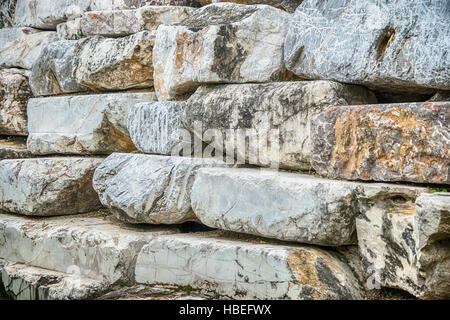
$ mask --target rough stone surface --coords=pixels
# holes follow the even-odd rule
[[[17,0],[3,0],[0,4],[0,28],[9,28],[13,26],[14,15],[16,3]]]
[[[95,11],[104,10],[115,10],[132,9],[139,8],[145,6],[182,6],[195,7],[200,4],[195,0],[91,0],[91,10]]]
[[[373,190],[372,195],[368,198],[367,209],[357,220],[357,232],[360,251],[369,276],[374,283],[383,286],[398,288],[405,290],[421,298],[449,298],[450,268],[449,215],[450,202],[448,194],[444,195],[436,194],[431,195],[424,193],[399,196],[391,192]],[[391,198],[391,205],[372,206],[384,198]]]
[[[185,106],[184,102],[165,101],[157,102],[141,103],[134,106],[128,114],[127,127],[128,131],[133,142],[139,151],[146,153],[152,153],[170,155],[174,147],[181,142],[178,132],[178,130],[183,128],[181,122],[182,116]]]
[[[27,144],[29,150],[35,154],[50,154],[54,153],[73,154],[108,154],[112,152],[130,152],[136,150],[128,134],[126,127],[127,112],[136,103],[155,100],[155,95],[151,92],[143,92],[141,93],[122,93],[95,95],[69,96],[30,99],[28,105],[28,124],[29,134]]]
[[[33,266],[66,273],[74,273],[95,280],[111,284],[132,283],[134,279],[136,257],[143,245],[158,236],[177,232],[178,228],[140,227],[131,228],[111,221],[103,216],[89,215],[70,217],[48,218],[44,220],[39,220],[2,214],[0,218],[0,258]]]
[[[263,84],[237,84],[214,86],[202,86],[191,96],[187,102],[183,118],[183,125],[196,135],[211,138],[204,132],[195,132],[195,121],[202,121],[203,131],[211,128],[219,130],[225,143],[228,129],[255,129],[246,133],[249,138],[245,144],[245,150],[234,144],[234,150],[227,150],[231,154],[255,165],[268,166],[275,161],[279,161],[279,166],[283,168],[296,169],[309,169],[311,152],[310,123],[312,117],[331,106],[375,103],[376,99],[373,93],[361,87],[341,84],[327,81],[316,81],[310,82],[296,81],[294,82],[279,82]],[[220,150],[226,150],[227,145],[214,142]],[[273,129],[278,129],[278,138],[272,138],[271,133]],[[274,144],[272,149],[272,142],[278,143],[280,149]]]
[[[8,212],[34,216],[41,216],[64,215],[87,212],[101,208],[98,197],[92,186],[92,178],[95,168],[102,162],[103,158],[73,158],[65,157],[63,158],[10,159],[0,161],[0,210]]]
[[[31,69],[43,49],[51,42],[57,39],[57,35],[56,32],[39,32],[39,30],[28,28],[7,28],[3,29],[0,29],[0,68],[16,68]]]
[[[162,236],[152,241],[142,249],[138,256],[136,266],[136,281],[140,283],[155,284],[162,283],[199,288],[237,299],[361,299],[362,292],[356,279],[348,266],[335,255],[324,250],[307,246],[290,247],[281,245],[258,244],[250,242],[234,241],[201,234],[182,234],[184,235]]]
[[[262,5],[248,6],[229,3],[217,3],[197,9],[191,16],[178,25],[174,26],[161,25],[157,30],[153,58],[155,87],[159,100],[169,100],[186,93],[194,91],[201,83],[229,83],[262,82],[281,80],[289,78],[290,73],[286,72],[283,62],[283,43],[289,14],[281,10],[268,6]]]
[[[428,92],[432,88],[446,90],[450,90],[450,57],[445,49],[450,47],[450,30],[448,24],[450,4],[447,0],[421,1],[412,2],[408,0],[384,1],[375,1],[327,0],[323,1],[305,0],[296,10],[290,21],[285,44],[285,60],[287,68],[302,78],[315,79],[326,79],[363,85],[373,88],[382,88],[388,90],[407,90]]]
[[[26,142],[16,138],[17,139],[10,139],[12,140],[4,139],[0,138],[0,160],[7,159],[27,158],[31,157],[31,153],[27,150],[26,146]]]
[[[96,170],[93,179],[93,185],[98,194],[103,205],[109,208],[116,218],[131,223],[171,224],[196,220],[191,207],[191,190],[197,170],[202,167],[227,166],[222,162],[211,159],[205,159],[161,156],[156,155],[126,154],[115,153],[109,156]]]
[[[12,68],[13,69],[0,69],[0,134],[7,135],[27,135],[27,121],[26,112],[27,102],[32,94],[28,82],[29,72],[24,70]]]
[[[302,0],[248,0],[197,0],[203,5],[220,2],[234,2],[234,3],[250,5],[263,4],[274,6],[274,7],[282,9],[288,12],[293,13],[298,6],[299,5],[304,1]]]
[[[98,281],[74,274],[68,274],[20,264],[9,264],[0,269],[5,291],[11,299],[18,300],[75,300],[90,299],[101,294],[107,289],[107,285]]]
[[[420,103],[356,106],[331,108],[316,116],[312,121],[311,138],[313,144],[311,162],[318,173],[326,177],[335,178],[386,181],[409,181],[414,182],[450,184],[449,162],[450,156],[450,102],[426,102]]]
[[[53,95],[86,91],[87,88],[77,83],[73,75],[74,71],[73,63],[74,55],[75,40],[61,40],[50,43],[42,52],[38,59],[33,66],[32,73],[30,79],[30,85],[34,96],[40,96]]]
[[[82,38],[83,36],[81,32],[81,18],[76,18],[69,20],[66,22],[58,24],[56,28],[59,41],[60,40],[77,40]]]
[[[77,42],[74,51],[73,67],[75,68],[75,77],[78,83],[86,86],[94,90],[123,90],[133,88],[144,88],[151,87],[153,83],[152,53],[154,42],[154,32],[147,31],[143,31],[130,36],[115,39],[96,36],[82,39]]]

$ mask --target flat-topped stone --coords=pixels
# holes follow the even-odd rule
[[[312,149],[311,164],[319,174],[326,177],[355,180],[397,181],[407,181],[423,183],[429,183],[450,184],[449,162],[450,156],[450,102],[425,102],[423,103],[411,103],[338,107],[330,108],[315,117],[312,121],[311,133]]]
[[[63,158],[9,159],[0,161],[0,210],[7,212],[33,216],[41,216],[64,215],[87,212],[99,209],[101,205],[92,185],[92,178],[95,168],[102,162],[103,158],[75,158],[65,157]]]
[[[21,138],[22,137],[16,138],[17,137],[9,139],[0,138],[0,160],[11,159],[28,158],[32,156],[30,152],[27,149],[26,145],[26,141]]]
[[[206,133],[211,129],[218,130],[222,137],[218,141],[217,149],[226,151],[242,162],[260,166],[271,166],[276,161],[279,167],[293,169],[311,169],[310,159],[311,151],[310,126],[312,117],[331,106],[377,103],[373,93],[362,87],[342,84],[329,81],[293,81],[291,82],[278,82],[259,84],[235,84],[211,86],[202,86],[188,99],[182,119],[184,126],[207,143],[212,143],[212,137]],[[227,146],[225,141],[233,142],[234,137],[228,136],[231,128],[236,136],[241,133],[247,136],[248,140],[238,145],[231,143]],[[196,132],[195,123],[201,123],[204,132]],[[278,134],[273,137],[273,132]],[[241,139],[244,137],[235,137]]]
[[[7,28],[3,29],[0,29],[0,68],[16,68],[31,69],[43,49],[51,42],[57,39],[57,35],[56,32],[47,31],[41,32],[38,30],[30,28]]]
[[[6,294],[13,300],[78,300],[91,299],[102,294],[108,288],[107,284],[78,275],[75,268],[68,272],[74,272],[74,274],[58,272],[17,263],[7,263],[2,269],[0,266],[0,272]]]
[[[140,102],[151,101],[156,99],[154,92],[129,92],[123,93],[37,98],[30,99],[28,103],[28,126],[29,134],[27,144],[29,150],[34,154],[50,154],[54,153],[69,154],[108,154],[114,152],[130,152],[136,150],[128,134],[126,127],[127,114],[133,105]]]
[[[221,295],[236,299],[361,299],[363,294],[358,282],[349,267],[335,254],[322,249],[305,246],[299,246],[293,247],[281,245],[260,244],[252,242],[238,241],[221,238],[211,235],[198,233],[159,237],[143,247],[137,258],[136,269],[136,279],[137,283],[156,284],[171,284],[209,290]]]
[[[313,176],[254,169],[209,168],[199,170],[192,188],[191,201],[194,212],[201,222],[210,227],[282,240],[293,241],[328,246],[337,246],[354,243],[356,239],[355,230],[356,219],[361,212],[360,201],[366,201],[366,184],[324,179]],[[416,193],[427,189],[393,185],[376,184],[369,187],[399,195],[405,194]],[[384,206],[385,202],[379,202],[378,206]]]
[[[186,19],[178,25],[172,26],[161,25],[157,30],[153,57],[155,88],[159,100],[172,100],[186,93],[194,91],[200,84],[215,83],[265,82],[288,79],[290,75],[285,70],[282,57],[284,36],[286,31],[289,14],[283,11],[270,6],[262,5],[249,6],[230,3],[216,3],[197,9]]]
[[[198,169],[205,167],[226,167],[223,162],[212,159],[189,158],[152,155],[113,153],[97,169],[93,177],[93,186],[98,193],[102,204],[110,209],[114,216],[121,220],[131,223],[172,224],[197,220],[192,210],[190,197],[192,185]]]
[[[0,218],[0,257],[11,262],[17,262],[36,267],[67,273],[72,273],[76,271],[78,275],[102,282],[127,284],[134,282],[135,266],[135,259],[144,244],[156,237],[166,234],[178,233],[178,228],[142,227],[131,228],[111,221],[105,216],[97,215],[69,216],[39,220],[2,214]]]
[[[116,38],[106,38],[98,36],[84,38],[78,41],[75,46],[73,64],[75,78],[77,82],[94,90],[122,90],[134,88],[147,88],[153,86],[153,77],[152,54],[155,36],[155,31],[143,31],[126,37]]]
[[[0,135],[27,135],[27,125],[26,108],[28,99],[32,96],[28,80],[30,74],[29,71],[21,69],[12,68],[10,69],[0,69]]]
[[[416,93],[432,92],[438,90],[450,90],[450,57],[447,53],[450,43],[450,28],[448,28],[448,13],[450,8],[447,0],[440,0],[424,2],[412,2],[408,0],[400,0],[388,2],[374,1],[369,2],[345,0],[340,1],[330,0],[321,1],[305,0],[296,10],[290,20],[285,43],[285,56],[286,67],[300,77],[308,79],[325,79],[357,84],[388,91],[410,91]]]

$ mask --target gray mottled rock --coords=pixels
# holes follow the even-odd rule
[[[248,6],[229,3],[216,3],[195,10],[191,16],[175,27],[162,25],[157,29],[153,59],[156,92],[159,100],[169,100],[185,93],[194,91],[200,84],[211,83],[227,83],[266,82],[287,79],[290,74],[286,72],[283,62],[283,43],[289,14],[281,10],[265,5]]]
[[[17,0],[3,0],[0,4],[0,28],[9,28],[13,26],[15,8]]]
[[[274,6],[274,7],[282,9],[291,13],[295,11],[296,7],[301,4],[303,0],[247,0],[198,0],[200,3],[205,5],[208,4],[220,2],[232,2],[236,3],[249,5],[264,4]]]
[[[27,135],[27,118],[26,114],[27,102],[32,95],[28,80],[29,72],[24,70],[12,68],[10,69],[0,69],[0,134],[7,135]]]
[[[74,55],[73,66],[75,70],[74,74],[77,82],[94,90],[123,90],[133,88],[145,88],[153,86],[152,52],[154,43],[154,32],[147,31],[143,31],[130,36],[115,39],[96,36],[82,39],[77,42],[74,51]]]
[[[28,124],[29,134],[27,144],[29,150],[34,154],[49,154],[53,153],[74,154],[107,154],[113,152],[130,152],[136,150],[126,130],[127,113],[134,104],[141,102],[155,100],[156,98],[153,92],[142,92],[140,93],[122,93],[95,95],[67,96],[30,99],[28,105]]]
[[[7,260],[45,269],[66,273],[72,273],[95,280],[112,284],[117,283],[128,284],[134,281],[136,257],[143,245],[158,236],[178,232],[178,228],[140,227],[131,228],[111,221],[106,217],[98,215],[68,216],[39,220],[2,214],[0,218],[0,257]]]
[[[180,142],[178,130],[182,128],[181,120],[185,106],[184,102],[165,101],[157,102],[141,103],[134,106],[128,114],[127,127],[128,131],[133,142],[139,151],[146,153],[152,153],[170,155],[174,147]]]
[[[0,160],[6,159],[10,159],[27,158],[31,157],[31,153],[27,150],[25,141],[21,141],[21,139],[10,139],[12,140],[4,139],[0,138]]]
[[[196,220],[192,211],[190,197],[192,185],[198,169],[204,167],[227,166],[222,162],[211,159],[205,159],[136,154],[124,154],[116,153],[109,156],[96,170],[93,179],[93,183],[103,205],[109,208],[116,218],[132,223],[171,224]]]
[[[309,169],[311,152],[310,123],[313,116],[333,105],[345,105],[375,103],[376,99],[372,93],[364,88],[357,86],[346,85],[328,81],[296,81],[294,82],[279,82],[263,84],[235,84],[215,86],[202,86],[191,96],[187,102],[182,120],[185,127],[204,140],[209,139],[208,143],[212,143],[220,150],[225,150],[236,157],[254,165],[267,166],[277,161],[282,168],[299,169]],[[245,143],[245,148],[235,145],[231,148],[224,142],[232,138],[227,133],[227,129],[234,129],[237,136],[237,130],[254,129],[244,132],[249,138]],[[222,142],[213,142],[210,136],[206,134],[209,129],[217,129],[222,136]],[[203,132],[196,132],[195,121],[202,122]],[[271,137],[271,131],[278,130],[278,137]]]
[[[42,52],[33,67],[30,79],[30,86],[35,97],[36,96],[41,96],[54,95],[66,93],[82,92],[87,90],[87,88],[77,83],[73,75],[74,71],[73,63],[74,57],[74,49],[76,42],[75,40],[61,40],[50,43]]]
[[[152,241],[142,249],[138,256],[136,266],[136,281],[140,283],[155,284],[161,283],[192,287],[210,291],[236,299],[361,299],[363,293],[356,279],[348,266],[335,255],[322,249],[304,246],[291,247],[282,245],[259,244],[253,242],[235,241],[198,233],[168,236],[162,236]]]
[[[403,289],[421,298],[449,298],[450,268],[449,215],[449,195],[412,194],[400,196],[387,190],[373,190],[368,192],[367,210],[357,220],[357,232],[360,251],[369,277],[369,281],[374,285],[378,285]],[[384,201],[387,205],[382,206],[376,205],[379,201]],[[388,199],[392,199],[389,206]]]
[[[3,29],[0,29],[0,67],[5,68],[18,68],[31,69],[43,49],[52,41],[56,40],[57,36],[56,32],[38,32],[38,30],[30,28],[7,28]]]
[[[67,21],[63,23],[58,24],[56,28],[59,41],[60,40],[77,40],[82,38],[83,36],[81,32],[81,18],[79,17]]]
[[[384,1],[371,0],[366,2],[345,0],[329,0],[323,1],[305,0],[296,10],[290,21],[285,44],[285,60],[287,68],[302,78],[334,80],[349,83],[360,84],[373,88],[379,88],[392,91],[397,90],[410,90],[416,92],[436,91],[430,88],[450,90],[450,57],[447,53],[447,49],[450,45],[450,30],[448,23],[450,3],[444,0],[412,2],[408,0]]]
[[[16,300],[74,300],[91,299],[101,294],[108,288],[107,284],[78,275],[58,272],[30,266],[23,264],[9,264],[0,269],[5,291],[10,298]]]
[[[199,5],[196,0],[91,0],[91,10],[95,11],[131,9],[139,8],[145,6],[182,6],[195,7]]]
[[[312,147],[311,163],[318,173],[326,177],[356,180],[403,181],[450,184],[449,162],[450,138],[450,102],[425,102],[415,103],[337,107],[330,108],[315,117],[312,121],[311,133]]]
[[[283,240],[329,246],[337,246],[355,243],[355,218],[362,212],[360,201],[366,201],[365,184],[324,179],[313,176],[251,169],[237,169],[212,168],[199,170],[192,188],[191,202],[194,212],[201,222],[208,226],[225,230]],[[391,193],[399,195],[407,191],[412,192],[406,186],[391,186]],[[371,185],[375,190],[384,190],[386,185]],[[385,205],[381,201],[379,205]]]
[[[12,159],[0,161],[0,210],[13,213],[34,216],[41,216],[64,215],[82,213],[99,209],[101,205],[92,185],[92,178],[95,168],[102,162],[103,158],[73,158],[65,157],[61,158]]]

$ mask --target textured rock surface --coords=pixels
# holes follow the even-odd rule
[[[142,249],[138,256],[136,266],[136,282],[141,283],[153,284],[164,283],[210,290],[222,295],[233,297],[237,299],[359,299],[363,296],[357,281],[347,265],[340,261],[335,255],[323,250],[306,246],[300,247],[291,247],[279,245],[257,244],[251,242],[235,241],[199,234],[185,235],[162,236],[152,241]]]
[[[11,299],[18,300],[73,300],[90,299],[101,294],[107,289],[107,284],[74,274],[68,274],[20,264],[9,264],[0,269],[5,291]]]
[[[0,4],[0,28],[8,28],[13,26],[15,8],[17,0],[3,0]]]
[[[119,219],[131,223],[172,224],[196,219],[192,211],[190,198],[192,185],[198,169],[202,167],[225,166],[223,162],[212,159],[204,159],[135,154],[124,154],[116,153],[109,156],[96,170],[93,179],[93,185],[98,194],[103,205],[109,208],[112,213]]]
[[[170,155],[173,148],[181,141],[178,132],[178,130],[183,128],[181,122],[182,116],[185,106],[185,102],[162,101],[160,102],[155,102],[141,103],[134,106],[128,114],[127,127],[128,131],[133,142],[139,151],[146,153],[152,153]]]
[[[346,0],[327,0],[323,1],[305,0],[297,9],[290,21],[285,44],[285,60],[287,68],[301,77],[313,79],[328,79],[349,83],[362,84],[367,86],[389,90],[403,90],[408,89],[427,92],[427,88],[432,88],[450,90],[450,58],[445,48],[450,47],[450,29],[448,25],[449,1],[443,0],[412,2],[408,0],[384,1],[371,0],[366,2]]]
[[[184,126],[199,136],[194,127],[196,121],[202,121],[203,131],[211,128],[220,130],[224,141],[227,134],[227,129],[255,129],[253,133],[248,131],[249,140],[245,143],[245,150],[238,148],[231,153],[248,162],[252,159],[253,164],[267,166],[274,161],[279,161],[279,166],[283,168],[299,169],[310,169],[311,144],[310,137],[310,122],[312,117],[332,105],[345,105],[375,103],[376,99],[370,91],[358,86],[352,86],[326,81],[307,82],[303,81],[294,82],[279,82],[263,84],[239,84],[215,86],[202,86],[190,97],[187,103],[183,119]],[[279,130],[279,137],[276,141],[279,145],[279,152],[272,153],[271,138],[271,132],[274,128]],[[226,150],[224,144],[217,149]],[[257,138],[257,149],[253,147]],[[248,144],[252,139],[252,147]],[[202,132],[203,137],[209,137]]]
[[[123,90],[133,88],[144,88],[151,87],[153,83],[152,53],[154,42],[154,32],[147,31],[143,31],[130,36],[114,39],[96,36],[82,39],[77,42],[74,51],[75,57],[73,61],[73,65],[75,69],[75,77],[77,82],[90,88],[96,90]]]
[[[3,29],[0,29],[0,67],[5,68],[18,68],[31,69],[43,49],[52,41],[56,40],[57,36],[56,32],[39,32],[39,30],[28,28],[7,28]]]
[[[136,103],[155,100],[155,95],[151,92],[141,93],[123,93],[94,95],[70,96],[30,99],[28,105],[28,123],[29,135],[27,143],[28,149],[35,154],[67,153],[68,154],[106,154],[117,151],[130,152],[136,150],[127,132],[126,125],[127,112]]]
[[[74,55],[74,48],[77,41],[71,40],[63,40],[50,43],[42,52],[38,59],[33,66],[32,73],[30,79],[30,85],[34,96],[40,96],[53,95],[86,91],[87,88],[77,83],[73,75],[74,71],[73,63]]]
[[[42,216],[63,215],[87,212],[101,208],[98,197],[92,186],[92,178],[95,168],[102,162],[103,158],[72,158],[66,157],[64,158],[9,159],[0,161],[0,210],[8,212],[34,216]]]
[[[46,269],[67,273],[75,273],[94,280],[115,283],[128,283],[134,281],[135,267],[135,259],[142,246],[155,237],[165,234],[171,234],[178,231],[177,228],[167,228],[149,227],[131,228],[113,223],[103,216],[93,216],[89,215],[72,217],[48,218],[44,220],[38,220],[2,214],[0,218],[0,258],[13,262],[18,262]]]
[[[413,193],[409,195],[404,194],[399,196],[392,192],[373,190],[368,200],[368,209],[357,220],[357,229],[360,251],[369,274],[378,285],[403,289],[421,298],[449,298],[450,268],[449,215],[450,202],[448,194],[444,195],[434,194],[435,195]],[[383,199],[391,198],[391,205],[386,206],[372,206],[372,202],[376,204]]]
[[[12,68],[13,69],[0,69],[0,134],[13,135],[27,135],[27,121],[26,112],[27,102],[32,94],[28,82],[29,72],[24,70]]]
[[[0,138],[0,160],[6,159],[25,158],[31,157],[31,153],[27,150],[26,146],[26,142],[18,139],[9,140]]]
[[[264,4],[273,6],[282,9],[291,13],[295,11],[296,7],[301,4],[303,0],[198,0],[200,3],[205,5],[208,4],[219,2],[232,2],[236,3],[249,5]]]
[[[141,7],[146,6],[168,6],[166,5],[175,6],[183,6],[194,7],[199,5],[196,0],[91,0],[91,10],[95,11],[98,10],[113,10],[132,9]]]
[[[311,139],[313,143],[311,162],[320,175],[333,178],[372,180],[385,181],[405,181],[450,184],[449,162],[450,156],[450,102],[426,102],[424,103],[396,104],[331,108],[313,118],[311,133]]]
[[[261,5],[253,6],[248,6],[229,3],[219,3],[206,6],[194,11],[192,15],[178,26],[168,26],[162,25],[157,29],[153,58],[155,87],[159,100],[168,100],[188,92],[194,91],[197,86],[203,83],[225,83],[264,82],[280,80],[290,77],[283,65],[283,43],[289,14],[273,7]]]

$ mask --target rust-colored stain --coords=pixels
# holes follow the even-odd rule
[[[204,49],[201,43],[196,37],[201,37],[207,32],[207,28],[198,33],[194,39],[191,39],[187,33],[181,33],[176,36],[176,44],[177,44],[175,56],[175,64],[177,68],[181,68],[184,62],[186,61],[197,69],[201,68],[203,64]]]

